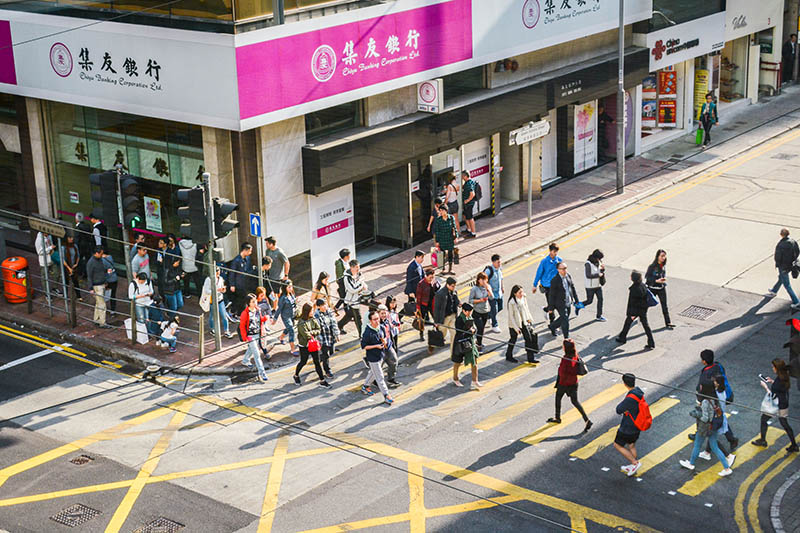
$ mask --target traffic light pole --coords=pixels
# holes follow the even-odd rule
[[[122,201],[122,193],[121,180],[123,167],[120,163],[116,164],[117,188],[117,197],[118,215],[122,228],[122,232],[124,248],[124,257],[126,268],[126,277],[129,283],[133,281],[132,274],[132,268],[130,254],[130,243],[129,236],[125,220]]]
[[[210,263],[210,277],[212,285],[211,298],[211,304],[215,327],[214,333],[215,351],[221,350],[221,320],[218,303],[219,295],[217,291],[216,278],[216,264],[214,260],[215,231],[214,222],[214,210],[213,202],[210,191],[210,174],[206,172],[202,174],[202,183],[206,205],[206,211],[208,219],[209,236],[208,241],[208,247]]]

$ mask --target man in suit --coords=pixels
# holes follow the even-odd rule
[[[408,264],[406,271],[406,282],[404,292],[407,295],[409,303],[414,300],[418,285],[425,276],[422,264],[424,260],[425,254],[422,250],[416,250],[414,259]]]
[[[557,274],[551,279],[548,295],[548,304],[547,311],[550,317],[550,331],[555,337],[557,328],[560,324],[564,338],[569,338],[569,317],[572,305],[578,304],[580,302],[573,282],[571,277],[567,272],[567,265],[563,261],[558,263],[557,268]],[[555,318],[554,311],[558,311],[559,315],[558,322]]]
[[[797,34],[791,34],[789,40],[783,45],[782,50],[783,71],[783,75],[782,79],[783,83],[790,82],[793,77],[794,65],[797,52]]]

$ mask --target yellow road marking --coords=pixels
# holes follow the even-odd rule
[[[410,500],[409,501],[410,533],[424,533],[426,529],[426,520],[424,500],[424,488],[423,469],[422,464],[417,462],[408,463],[408,479]]]
[[[112,366],[116,368],[120,368],[123,366],[119,364],[111,361],[106,360],[102,360],[101,362],[107,365]]]
[[[283,423],[290,425],[298,424],[299,421],[289,416],[279,414],[261,409],[249,407],[243,404],[230,402],[210,396],[202,395],[197,397],[205,402],[210,403],[224,409],[229,410],[258,419],[260,417],[266,419]]]
[[[418,383],[407,388],[398,394],[394,398],[396,404],[400,403],[404,400],[408,400],[414,397],[418,396],[443,383],[452,381],[452,367],[447,370],[436,374],[425,379]],[[479,356],[477,361],[479,365],[497,354],[499,352],[493,351]]]
[[[689,434],[696,431],[696,424],[693,424],[669,440],[639,459],[641,466],[637,473],[637,477],[642,475],[652,468],[660,464],[673,455],[692,442],[688,438]]]
[[[267,533],[271,532],[276,510],[278,506],[278,498],[287,457],[289,438],[288,433],[283,433],[278,438],[275,449],[273,453],[273,460],[270,467],[257,533]]]
[[[518,365],[498,376],[484,383],[481,392],[485,393],[505,385],[523,375],[522,370],[529,368],[534,368],[538,365],[526,362]],[[442,417],[448,416],[452,413],[479,397],[471,394],[462,394],[444,402],[439,407],[432,411],[432,414]]]
[[[766,486],[776,475],[782,471],[792,462],[798,457],[794,453],[787,456],[777,467],[770,470],[759,482],[752,491],[748,505],[748,517],[754,533],[762,533],[758,516],[758,505],[762,494]]]
[[[741,533],[749,533],[747,521],[745,517],[744,502],[747,492],[754,481],[757,479],[778,460],[786,456],[782,450],[776,453],[771,457],[756,468],[741,484],[738,489],[734,504],[735,515],[734,517]]]
[[[474,428],[486,431],[490,430],[521,414],[540,402],[554,394],[554,389],[548,386],[544,386],[539,388],[533,393],[524,399],[503,409],[491,415],[482,421],[474,425]]]
[[[571,453],[570,456],[586,460],[602,449],[612,444],[616,435],[618,427],[614,426],[602,435],[581,448]],[[655,418],[667,410],[680,402],[680,400],[672,398],[664,397],[659,400],[650,406],[651,416]]]
[[[573,408],[561,415],[561,424],[548,423],[529,435],[519,440],[525,443],[531,445],[537,444],[553,435],[572,423],[582,418],[577,409]],[[612,400],[621,398],[628,390],[623,383],[618,383],[592,397],[582,405],[587,415],[597,409],[603,406]],[[565,396],[564,400],[568,400]]]
[[[184,411],[178,411],[173,416],[163,433],[151,451],[147,459],[128,489],[128,491],[114,513],[106,528],[106,533],[116,533],[120,531],[147,482],[147,480],[152,474],[158,465],[170,442],[175,433],[187,415]],[[190,400],[186,402],[190,405],[195,401]]]
[[[0,329],[11,333],[20,336],[52,346],[60,346],[60,344],[26,332],[0,324]],[[60,347],[63,351],[71,353],[75,355],[83,356],[87,355],[72,347]]]
[[[582,532],[586,532],[587,528],[586,521],[584,517],[578,514],[569,514],[570,522],[570,526],[573,530]]]
[[[722,469],[721,465],[716,464],[701,473],[697,474],[678,489],[679,493],[691,496],[696,496],[708,488],[721,479],[718,474]],[[734,465],[737,468],[767,448],[755,446],[749,442],[736,450],[736,459]],[[784,431],[770,427],[767,433],[766,439],[770,447],[780,437]]]

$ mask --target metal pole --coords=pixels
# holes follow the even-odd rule
[[[117,194],[118,216],[121,224],[124,249],[124,261],[126,268],[126,278],[130,283],[132,280],[132,268],[130,254],[130,244],[128,231],[125,223],[122,202],[122,198],[121,179],[123,167],[119,162],[116,166],[117,180]],[[109,253],[107,249],[105,253]],[[112,295],[112,297],[116,297],[116,295]]]
[[[76,307],[77,305],[76,301],[77,297],[77,290],[74,285],[71,276],[69,279],[68,288],[70,296],[69,299],[69,319],[71,327],[74,328],[77,326],[77,311]]]
[[[62,282],[61,287],[64,292],[64,297],[65,311],[69,316],[69,303],[68,299],[69,297],[67,293],[68,289],[66,281],[64,264],[65,256],[64,249],[62,243],[62,238],[58,237],[59,262]]]
[[[532,216],[532,190],[533,156],[533,140],[528,142],[528,193],[527,198],[528,206],[527,229],[527,236],[531,236]]]
[[[216,265],[214,259],[215,230],[214,225],[213,203],[210,192],[210,173],[202,173],[202,183],[204,190],[204,196],[206,204],[209,232],[209,243],[208,247],[211,266],[210,271],[210,277],[212,286],[211,299],[211,303],[215,326],[214,331],[215,351],[221,350],[221,320],[218,303],[219,295],[217,291],[216,274]],[[201,338],[201,346],[203,344]]]
[[[284,0],[276,0],[274,3],[275,10],[274,19],[277,24],[281,25],[285,23],[285,4]]]
[[[205,353],[204,329],[205,317],[204,313],[201,313],[198,322],[199,349],[200,350],[199,355],[198,364],[202,363]],[[216,290],[216,286],[215,283],[212,292]]]
[[[619,0],[619,22],[618,35],[619,39],[618,74],[617,113],[617,152],[616,157],[617,161],[616,186],[617,193],[621,195],[624,191],[625,181],[625,127],[626,117],[625,100],[624,77],[624,50],[625,42],[624,19],[624,0]]]
[[[138,323],[135,310],[136,303],[135,298],[130,300],[130,307],[131,329],[131,344],[135,347],[138,331]],[[135,281],[131,281],[128,283],[136,283]]]
[[[259,288],[264,286],[263,279],[263,271],[262,267],[263,257],[263,241],[261,237],[257,237],[257,261],[258,283]]]
[[[43,266],[42,268],[42,272],[44,284],[44,290],[46,298],[47,306],[49,311],[50,317],[53,317],[52,301],[51,299],[49,277],[49,270],[47,264],[47,259],[48,259],[45,239],[45,235],[46,234],[42,233],[42,254],[41,254]]]

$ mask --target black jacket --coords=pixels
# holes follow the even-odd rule
[[[104,285],[107,283],[108,276],[107,269],[102,259],[91,256],[86,265],[87,280],[90,287]]]
[[[784,43],[782,50],[782,57],[784,61],[789,60],[793,60],[794,57],[792,44],[790,40]],[[796,47],[798,45],[795,45],[795,49]]]
[[[434,302],[433,319],[436,324],[442,324],[446,316],[450,314],[457,314],[459,311],[460,301],[456,290],[450,291],[447,287],[447,285],[443,285],[437,292],[434,298]],[[448,300],[450,303],[450,313],[447,312]]]
[[[634,423],[634,419],[638,416],[639,410],[639,406],[638,401],[628,396],[632,395],[638,398],[643,398],[644,394],[640,387],[635,387],[628,392],[623,400],[616,406],[616,412],[622,416],[621,422],[619,427],[619,431],[624,434],[635,435],[641,432]]]
[[[558,273],[550,280],[550,287],[547,296],[548,303],[547,312],[557,309],[564,310],[567,306],[566,302],[567,300],[564,285]],[[568,273],[566,276],[569,289],[573,304],[580,301],[577,294],[574,284],[570,275]]]
[[[645,275],[646,286],[652,290],[662,290],[666,285],[655,281],[658,279],[666,278],[666,270],[665,266],[662,266],[656,262],[649,265]]]
[[[647,288],[643,283],[639,282],[640,283],[634,283],[629,287],[629,291],[626,314],[630,317],[645,315],[648,309]]]
[[[93,228],[90,222],[86,220],[82,220],[76,227],[77,231],[75,233],[75,239],[81,258],[87,259],[89,257],[94,254],[95,242],[92,233]]]
[[[781,239],[776,246],[774,257],[776,269],[777,268],[785,272],[791,270],[794,262],[800,254],[800,250],[796,241],[787,236]]]
[[[228,282],[229,286],[234,287],[237,292],[245,292],[248,288],[247,276],[245,274],[250,273],[250,257],[242,257],[241,255],[237,255],[231,262]]]

